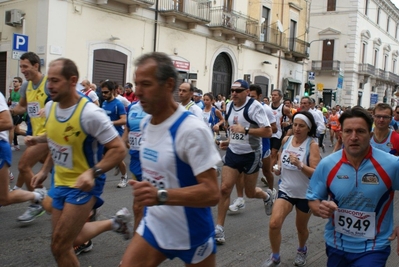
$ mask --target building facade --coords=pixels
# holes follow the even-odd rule
[[[398,57],[399,41],[399,10],[390,0],[358,0],[354,1],[340,0],[324,0],[322,1],[312,1],[311,5],[309,34],[310,52],[310,61],[308,65],[308,71],[315,75],[315,84],[322,84],[322,91],[316,91],[316,96],[329,105],[340,104],[346,106],[360,105],[367,108],[379,102],[384,102],[396,107],[397,103],[395,94],[399,81]]]
[[[76,61],[82,78],[98,84],[101,80],[110,79],[122,84],[133,80],[134,60],[144,53],[155,51],[164,52],[171,56],[183,79],[190,81],[204,92],[222,93],[229,96],[231,82],[241,77],[251,82],[261,84],[264,95],[270,95],[271,89],[276,88],[283,89],[286,96],[292,99],[303,93],[303,81],[306,76],[303,59],[306,55],[309,1],[298,0],[282,1],[283,5],[275,3],[271,0],[255,1],[237,0],[61,0],[0,0],[0,20],[2,25],[0,44],[0,67],[5,70],[0,76],[0,90],[7,95],[13,76],[21,76],[18,67],[18,56],[22,52],[14,51],[13,33],[29,36],[28,50],[37,53],[42,60],[42,72],[46,73],[46,67],[50,61],[60,57],[66,57]]]

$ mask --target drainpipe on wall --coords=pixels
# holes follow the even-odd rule
[[[280,76],[281,60],[281,56],[282,50],[280,49],[279,51],[278,66],[277,82],[277,86],[276,88],[281,90],[284,95],[284,89],[279,87],[280,83]],[[282,0],[281,11],[281,23],[283,23],[284,13],[284,0]],[[280,38],[280,45],[282,45],[282,41],[283,33],[281,33]]]
[[[156,0],[155,12],[155,16],[154,31],[154,41],[153,52],[156,52],[157,42],[157,36],[158,20],[158,12],[159,0]]]

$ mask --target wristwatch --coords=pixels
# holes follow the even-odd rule
[[[168,194],[167,190],[161,189],[159,191],[158,189],[157,195],[158,205],[162,205],[165,204],[165,203],[168,199]]]
[[[103,173],[102,169],[99,168],[95,166],[92,167],[93,173],[94,178],[96,178],[100,177]]]
[[[249,129],[249,127],[245,127],[244,130],[245,128],[245,135],[248,135]]]

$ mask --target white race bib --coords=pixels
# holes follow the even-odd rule
[[[238,144],[248,143],[248,135],[246,135],[243,133],[234,133],[230,131],[230,143],[240,143]]]
[[[14,100],[11,104],[10,109],[12,109],[16,107],[18,103],[19,102],[14,102]]]
[[[27,112],[29,116],[29,117],[34,118],[40,117],[39,116],[40,106],[39,102],[29,102],[27,106]]]
[[[138,151],[140,147],[141,141],[141,136],[142,136],[141,132],[138,132],[130,131],[128,136],[129,140],[130,150],[136,150]]]
[[[69,169],[73,169],[72,154],[72,147],[70,146],[63,146],[59,145],[48,139],[48,144],[50,152],[51,153],[54,164],[56,164],[62,167],[68,168]]]
[[[147,181],[151,183],[152,185],[158,189],[162,189],[169,188],[169,185],[167,180],[167,176],[164,174],[159,172],[159,171],[146,168],[142,168],[142,175],[143,181]]]
[[[281,161],[283,168],[291,170],[297,170],[299,171],[298,167],[294,165],[290,162],[290,157],[289,153],[287,153],[284,149],[283,152],[281,156]]]
[[[335,231],[336,231],[345,235],[351,236],[357,238],[375,239],[375,212],[355,211],[357,210],[341,209],[336,210],[334,216]]]

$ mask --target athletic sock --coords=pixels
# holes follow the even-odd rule
[[[300,246],[297,250],[300,252],[306,253],[307,252],[307,248],[305,245],[302,249]]]
[[[272,253],[272,258],[275,260],[279,262],[280,261],[280,257],[279,253]]]
[[[41,201],[41,197],[42,195],[37,192],[33,192],[35,196],[34,200],[34,204],[35,202],[36,204],[40,202]]]

